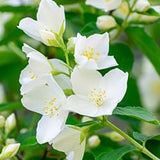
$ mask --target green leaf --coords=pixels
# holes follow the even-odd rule
[[[145,142],[149,140],[156,140],[160,141],[160,135],[155,135],[157,136],[153,135],[155,136],[147,136],[141,133],[135,132],[133,132],[133,137],[137,140],[142,141],[140,142]]]
[[[159,47],[153,39],[148,35],[147,34],[144,30],[144,28],[138,27],[130,27],[126,29],[126,31],[129,37],[142,52],[146,55],[153,65],[160,76],[160,49]]]
[[[134,60],[132,51],[131,50],[126,44],[118,43],[117,43],[110,45],[109,54],[109,55],[113,55],[115,58],[118,64],[119,64],[118,67],[124,71],[130,72],[132,68],[133,64],[133,60]]]
[[[95,22],[91,22],[89,23],[82,29],[80,33],[85,36],[89,36],[96,33],[100,33],[101,32],[97,27]]]
[[[124,156],[126,154],[132,151],[136,150],[136,147],[131,145],[127,146],[126,146],[115,150],[108,153],[107,151],[107,153],[103,153],[99,156],[95,159],[97,160],[118,160]]]
[[[27,13],[25,12],[32,13],[30,12],[35,10],[36,9],[32,6],[26,6],[28,5],[19,6],[13,6],[7,5],[3,5],[1,6],[0,7],[0,12],[7,12],[22,13]]]
[[[125,107],[118,107],[113,111],[113,115],[119,115],[132,117],[146,122],[157,125],[160,125],[160,122],[151,114],[153,113],[151,113],[145,109],[140,107],[136,107],[129,106]]]
[[[0,104],[0,112],[3,111],[11,111],[15,110],[22,109],[24,108],[21,103],[22,102],[17,102],[15,103],[8,103]]]

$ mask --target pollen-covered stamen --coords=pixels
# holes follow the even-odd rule
[[[89,93],[88,95],[89,101],[94,103],[98,106],[99,106],[103,105],[104,101],[104,100],[106,97],[106,91],[104,89],[100,88],[99,89],[93,88]]]
[[[87,50],[86,49],[82,55],[86,57],[87,57],[88,60],[91,60],[92,59],[96,61],[98,60],[98,56],[101,54],[99,52],[95,53],[94,50],[94,48],[90,47],[88,47]]]
[[[30,79],[32,80],[37,78],[37,77],[30,69],[28,72],[30,75]]]
[[[49,115],[50,119],[51,118],[54,116],[59,116],[59,112],[57,111],[59,111],[59,107],[55,104],[57,99],[56,97],[55,99],[55,97],[48,101],[46,98],[47,97],[44,97],[44,101],[43,102],[45,106],[43,107],[43,111],[45,115]]]

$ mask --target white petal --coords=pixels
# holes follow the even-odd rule
[[[97,71],[92,70],[88,70],[75,68],[73,72],[72,73],[71,78],[71,82],[73,87],[73,91],[77,94],[84,95],[86,96],[87,95],[89,90],[95,88],[95,84],[97,87],[99,84],[100,79],[102,78],[101,74]]]
[[[70,78],[65,75],[61,74],[60,75],[54,76],[54,78],[58,84],[63,90],[68,89],[72,89],[72,87],[71,83]]]
[[[38,21],[45,25],[48,30],[56,33],[59,34],[60,29],[63,23],[65,23],[65,19],[64,10],[63,6],[57,6],[57,5],[54,1],[50,0],[41,0],[37,15],[37,17]]]
[[[70,160],[82,160],[85,148],[85,139],[80,145],[80,138],[81,132],[77,130],[73,129],[69,127],[65,127],[63,131],[53,140],[53,147],[58,150],[66,153],[67,155],[67,159]]]
[[[19,28],[25,32],[26,34],[32,38],[33,38],[39,41],[42,41],[41,37],[39,33],[39,30],[43,30],[45,28],[40,23],[30,18],[25,18],[21,20],[18,27]]]
[[[19,81],[21,85],[24,85],[32,81],[32,78],[30,78],[34,75],[31,73],[30,72],[31,70],[28,64],[21,72]]]
[[[92,60],[87,60],[86,63],[82,63],[78,65],[80,66],[77,66],[82,69],[95,70],[99,69],[98,68],[97,64],[94,60],[90,59]]]
[[[62,90],[55,81],[51,75],[44,75],[43,77],[36,79],[29,84],[22,87],[21,91],[23,95],[22,102],[24,106],[28,109],[32,111],[37,112],[43,115],[44,115],[44,107],[48,106],[48,102],[52,100],[50,99],[56,98],[55,106],[59,106],[63,104],[65,100],[65,96]]]
[[[95,34],[87,38],[86,45],[87,47],[91,47],[95,49],[95,51],[93,52],[97,53],[97,52],[101,54],[99,55],[106,55],[106,56],[108,55],[109,47],[109,36],[107,32],[103,34]]]
[[[112,67],[118,65],[114,57],[112,56],[106,56],[105,58],[97,61],[98,70],[107,68]]]
[[[73,95],[71,96],[67,99],[67,101],[66,108],[71,111],[74,112],[78,113],[79,114],[88,116],[93,117],[97,117],[97,115],[98,107],[94,104],[90,102],[89,101],[87,98],[79,96]]]
[[[62,112],[61,115],[64,115],[59,118],[57,117],[58,118],[53,117],[51,118],[48,116],[42,116],[42,117],[38,123],[37,130],[37,134],[36,136],[38,143],[42,144],[43,143],[49,142],[57,136],[61,131],[64,127],[65,123],[68,113],[69,112]]]
[[[46,73],[50,73],[52,70],[52,68],[49,62],[48,61],[48,60],[44,55],[39,53],[40,52],[31,52],[27,54],[27,57],[29,57],[29,65],[31,69],[37,76],[42,75]]]
[[[109,0],[111,1],[102,0],[96,1],[98,0],[87,0],[86,3],[86,4],[91,5],[97,8],[105,10],[106,12],[114,9],[118,8],[118,7],[122,1],[123,0]]]
[[[23,48],[22,46],[22,51],[27,54],[31,52],[38,52],[38,51],[28,45],[24,43]],[[39,53],[40,53],[40,52],[39,51]]]
[[[113,69],[115,70],[112,70],[106,74],[105,75],[102,80],[100,84],[102,88],[105,88],[106,90],[107,99],[112,99],[112,100],[117,102],[117,103],[121,101],[124,96],[126,92],[127,87],[128,73],[124,73],[124,72],[118,69]]]
[[[55,58],[53,59],[48,60],[52,63],[53,67],[54,68],[59,71],[62,72],[69,74],[67,64],[65,63],[61,60]]]

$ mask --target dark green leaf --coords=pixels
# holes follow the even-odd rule
[[[140,107],[136,107],[128,106],[126,107],[118,107],[113,111],[113,115],[120,115],[132,117],[137,119],[145,121],[149,123],[155,124],[156,125],[160,125],[160,122],[151,114],[153,113],[151,113],[145,109]]]
[[[96,33],[100,33],[101,32],[97,27],[95,22],[91,22],[89,23],[82,29],[80,33],[83,35],[88,36],[89,36]]]
[[[147,34],[144,30],[144,28],[138,27],[128,27],[126,31],[128,35],[130,38],[141,51],[146,55],[153,65],[160,76],[160,49],[159,47],[153,39],[148,35]]]
[[[129,145],[131,146],[126,146],[115,150],[108,153],[107,151],[107,153],[103,153],[95,159],[98,160],[118,160],[124,156],[125,154],[135,150],[137,148],[135,146]]]
[[[125,44],[120,43],[116,43],[111,45],[110,44],[110,48],[109,55],[113,55],[115,58],[118,64],[119,64],[118,67],[124,71],[130,72],[132,68],[133,64],[133,54],[130,48]]]

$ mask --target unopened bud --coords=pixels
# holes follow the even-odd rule
[[[150,7],[150,2],[149,4],[148,0],[138,0],[135,5],[135,9],[139,12],[146,12]]]
[[[11,158],[17,154],[15,153],[17,153],[20,146],[20,144],[18,143],[14,144],[10,144],[6,146],[2,149],[2,151],[0,155],[0,159],[7,159]]]
[[[0,128],[2,128],[3,127],[5,123],[5,119],[4,116],[0,116]]]
[[[16,125],[16,121],[15,114],[13,113],[7,117],[5,124],[5,132],[7,135],[14,129]]]
[[[67,45],[67,51],[70,53],[74,54],[75,46],[76,41],[76,37],[72,37],[70,38],[69,39]]]
[[[104,15],[105,16],[101,16],[97,18],[97,20],[96,24],[99,29],[104,30],[108,30],[113,28],[117,26],[117,24],[115,20],[112,16]]]
[[[6,141],[6,145],[13,144],[17,143],[15,142],[17,141],[13,138],[8,138]]]
[[[89,146],[93,148],[96,147],[100,144],[100,140],[98,136],[96,135],[91,136],[88,140],[88,142]]]
[[[124,137],[123,137],[118,133],[114,131],[110,132],[105,135],[112,140],[115,141],[119,142],[120,141],[124,140]]]

